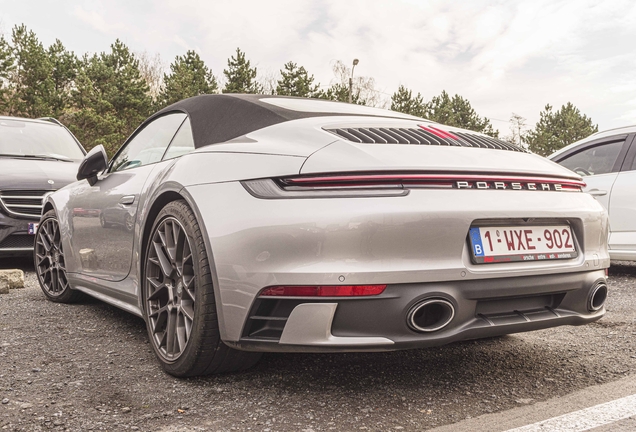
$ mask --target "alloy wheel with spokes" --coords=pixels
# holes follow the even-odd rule
[[[196,296],[196,278],[191,244],[183,225],[174,217],[170,216],[163,219],[155,228],[152,234],[146,260],[145,283],[145,294],[146,308],[152,339],[159,353],[166,361],[174,361],[182,354],[187,345],[192,333]]]
[[[44,215],[36,233],[34,249],[34,258],[36,271],[41,288],[45,295],[50,299],[57,302],[72,302],[77,300],[81,297],[81,293],[71,289],[66,272],[66,264],[65,257],[62,245],[62,237],[59,223],[54,212],[50,211]]]
[[[234,350],[221,340],[211,262],[208,256],[202,229],[194,213],[185,200],[177,200],[167,203],[157,214],[148,238],[144,243],[144,261],[141,290],[148,333],[153,348],[164,370],[172,375],[181,377],[238,371],[252,367],[259,359],[262,353]]]

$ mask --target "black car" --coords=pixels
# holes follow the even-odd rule
[[[41,214],[43,201],[47,195],[74,181],[79,163],[86,153],[82,146],[69,130],[56,120],[51,118],[41,119],[31,119],[0,116],[0,257],[13,256],[31,256],[33,252],[34,236]]]

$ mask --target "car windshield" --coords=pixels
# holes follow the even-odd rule
[[[0,119],[0,156],[8,156],[32,158],[51,158],[63,160],[81,160],[84,156],[77,143],[68,131],[63,127],[53,124],[49,124],[27,121]]]

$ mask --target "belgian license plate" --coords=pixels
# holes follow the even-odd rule
[[[578,256],[572,231],[570,225],[523,226],[507,226],[489,227],[483,226],[470,228],[469,233],[473,262],[478,264],[491,263],[571,259]]]
[[[28,226],[28,234],[33,235],[35,235],[39,224],[37,223],[29,223]]]

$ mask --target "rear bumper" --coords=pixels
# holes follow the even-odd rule
[[[592,287],[599,282],[605,282],[604,270],[552,276],[539,276],[476,281],[452,281],[441,283],[405,284],[388,286],[384,293],[375,297],[338,299],[334,298],[317,301],[307,298],[258,298],[251,311],[249,321],[239,342],[229,344],[238,349],[260,351],[336,352],[351,351],[384,351],[437,346],[453,342],[542,329],[564,325],[582,325],[598,320],[605,314],[604,306],[592,313],[588,308]],[[407,325],[407,315],[413,306],[430,298],[445,299],[454,305],[455,315],[449,324],[441,330],[429,333],[416,332]],[[265,321],[264,316],[269,310],[272,321]]]
[[[333,338],[361,330],[352,325],[340,325],[350,303],[366,308],[378,303],[380,312],[384,309],[401,314],[395,325],[403,325],[408,302],[413,302],[435,290],[444,289],[440,294],[448,295],[458,303],[458,327],[447,328],[448,334],[423,340],[421,336],[378,331],[366,333],[370,337],[383,337],[392,340],[393,348],[441,344],[466,338],[508,333],[565,324],[582,324],[599,318],[602,313],[591,314],[576,309],[571,313],[565,308],[563,313],[553,319],[519,322],[514,328],[482,326],[475,316],[476,299],[516,296],[534,297],[560,278],[581,279],[579,288],[559,288],[548,293],[567,293],[586,289],[586,274],[595,273],[594,279],[603,277],[603,269],[609,266],[607,247],[608,223],[606,213],[589,194],[565,192],[442,190],[412,190],[408,196],[376,198],[266,200],[253,197],[237,182],[189,186],[185,190],[202,226],[213,268],[221,339],[229,345],[248,347],[246,330],[250,325],[250,314],[263,287],[275,285],[349,285],[388,284],[390,289],[376,299],[337,300],[335,312],[327,312],[326,306],[319,315],[325,320],[333,314]],[[478,221],[503,221],[515,224],[538,224],[557,221],[570,223],[576,238],[578,257],[566,260],[485,264],[472,264],[467,239],[469,228]],[[299,345],[258,342],[277,350],[292,350]],[[373,349],[373,346],[354,344],[353,349]],[[492,293],[490,287],[499,287],[498,293]],[[475,290],[484,293],[466,295]],[[365,314],[355,314],[358,321]]]

